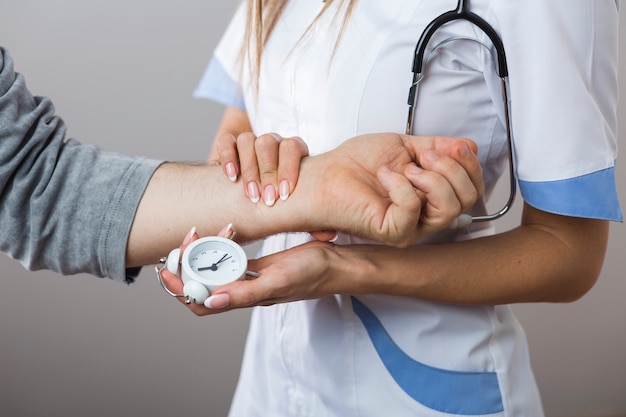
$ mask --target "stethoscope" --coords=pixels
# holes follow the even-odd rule
[[[501,80],[502,96],[504,104],[504,113],[508,148],[510,191],[508,200],[502,208],[493,214],[474,216],[464,214],[458,217],[451,227],[456,228],[464,227],[474,222],[484,222],[499,219],[512,207],[516,192],[516,182],[514,172],[512,131],[509,111],[508,88],[508,71],[505,52],[502,40],[492,26],[479,16],[469,11],[467,5],[470,0],[458,0],[456,9],[443,13],[428,24],[419,39],[415,49],[412,72],[413,78],[408,97],[408,114],[406,130],[406,134],[410,135],[412,131],[415,107],[419,83],[423,80],[425,65],[428,61],[424,56],[427,45],[433,35],[439,28],[448,23],[457,20],[465,20],[480,28],[489,38],[495,49],[496,67],[497,74]],[[430,55],[441,46],[457,40],[467,40],[479,43],[491,53],[489,46],[474,38],[456,37],[447,39],[439,43],[431,50]]]

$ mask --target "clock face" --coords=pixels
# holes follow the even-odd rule
[[[240,278],[245,274],[247,266],[247,258],[242,248],[236,243],[228,239],[217,237],[207,237],[194,241],[185,251],[182,258],[183,280],[193,279],[211,287],[216,287],[236,280]]]
[[[189,259],[189,265],[194,272],[203,277],[210,279],[220,275],[228,275],[236,273],[240,270],[240,261],[237,256],[230,251],[214,248],[201,248],[194,253]]]

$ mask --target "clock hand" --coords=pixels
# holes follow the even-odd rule
[[[232,256],[233,255],[224,254],[222,258],[210,266],[204,267],[200,267],[199,266],[198,271],[208,270],[215,271],[218,269],[218,264],[219,264],[231,258]]]

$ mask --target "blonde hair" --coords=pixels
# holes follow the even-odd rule
[[[260,67],[263,50],[266,43],[270,37],[289,0],[248,0],[247,21],[245,37],[241,53],[241,58],[248,57],[248,62],[250,66],[251,79],[254,84],[254,90],[257,90]],[[302,35],[306,34],[319,18],[329,8],[331,4],[339,2],[336,17],[342,9],[341,3],[347,1],[347,7],[341,25],[338,38],[333,51],[333,56],[337,48],[347,25],[349,18],[356,4],[357,0],[324,0],[324,5],[319,13]]]

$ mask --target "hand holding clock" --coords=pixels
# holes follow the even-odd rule
[[[215,285],[219,280],[222,285],[211,287],[203,277],[188,271],[193,268],[186,253],[192,252],[197,253],[197,249],[208,243],[209,248],[222,237],[210,237],[200,238],[193,227],[179,249],[172,250],[167,263],[178,266],[181,250],[184,257],[180,260],[182,280],[176,274],[175,269],[168,267],[157,268],[158,277],[167,292],[176,297],[198,316],[204,316],[229,311],[236,308],[243,308],[319,297],[333,293],[331,275],[332,259],[341,254],[335,250],[340,248],[326,242],[315,241],[256,260],[238,258],[237,264],[232,273],[226,273],[213,281]],[[231,242],[224,250],[236,252],[241,249],[235,242]],[[230,229],[230,225],[218,234],[223,235]]]

